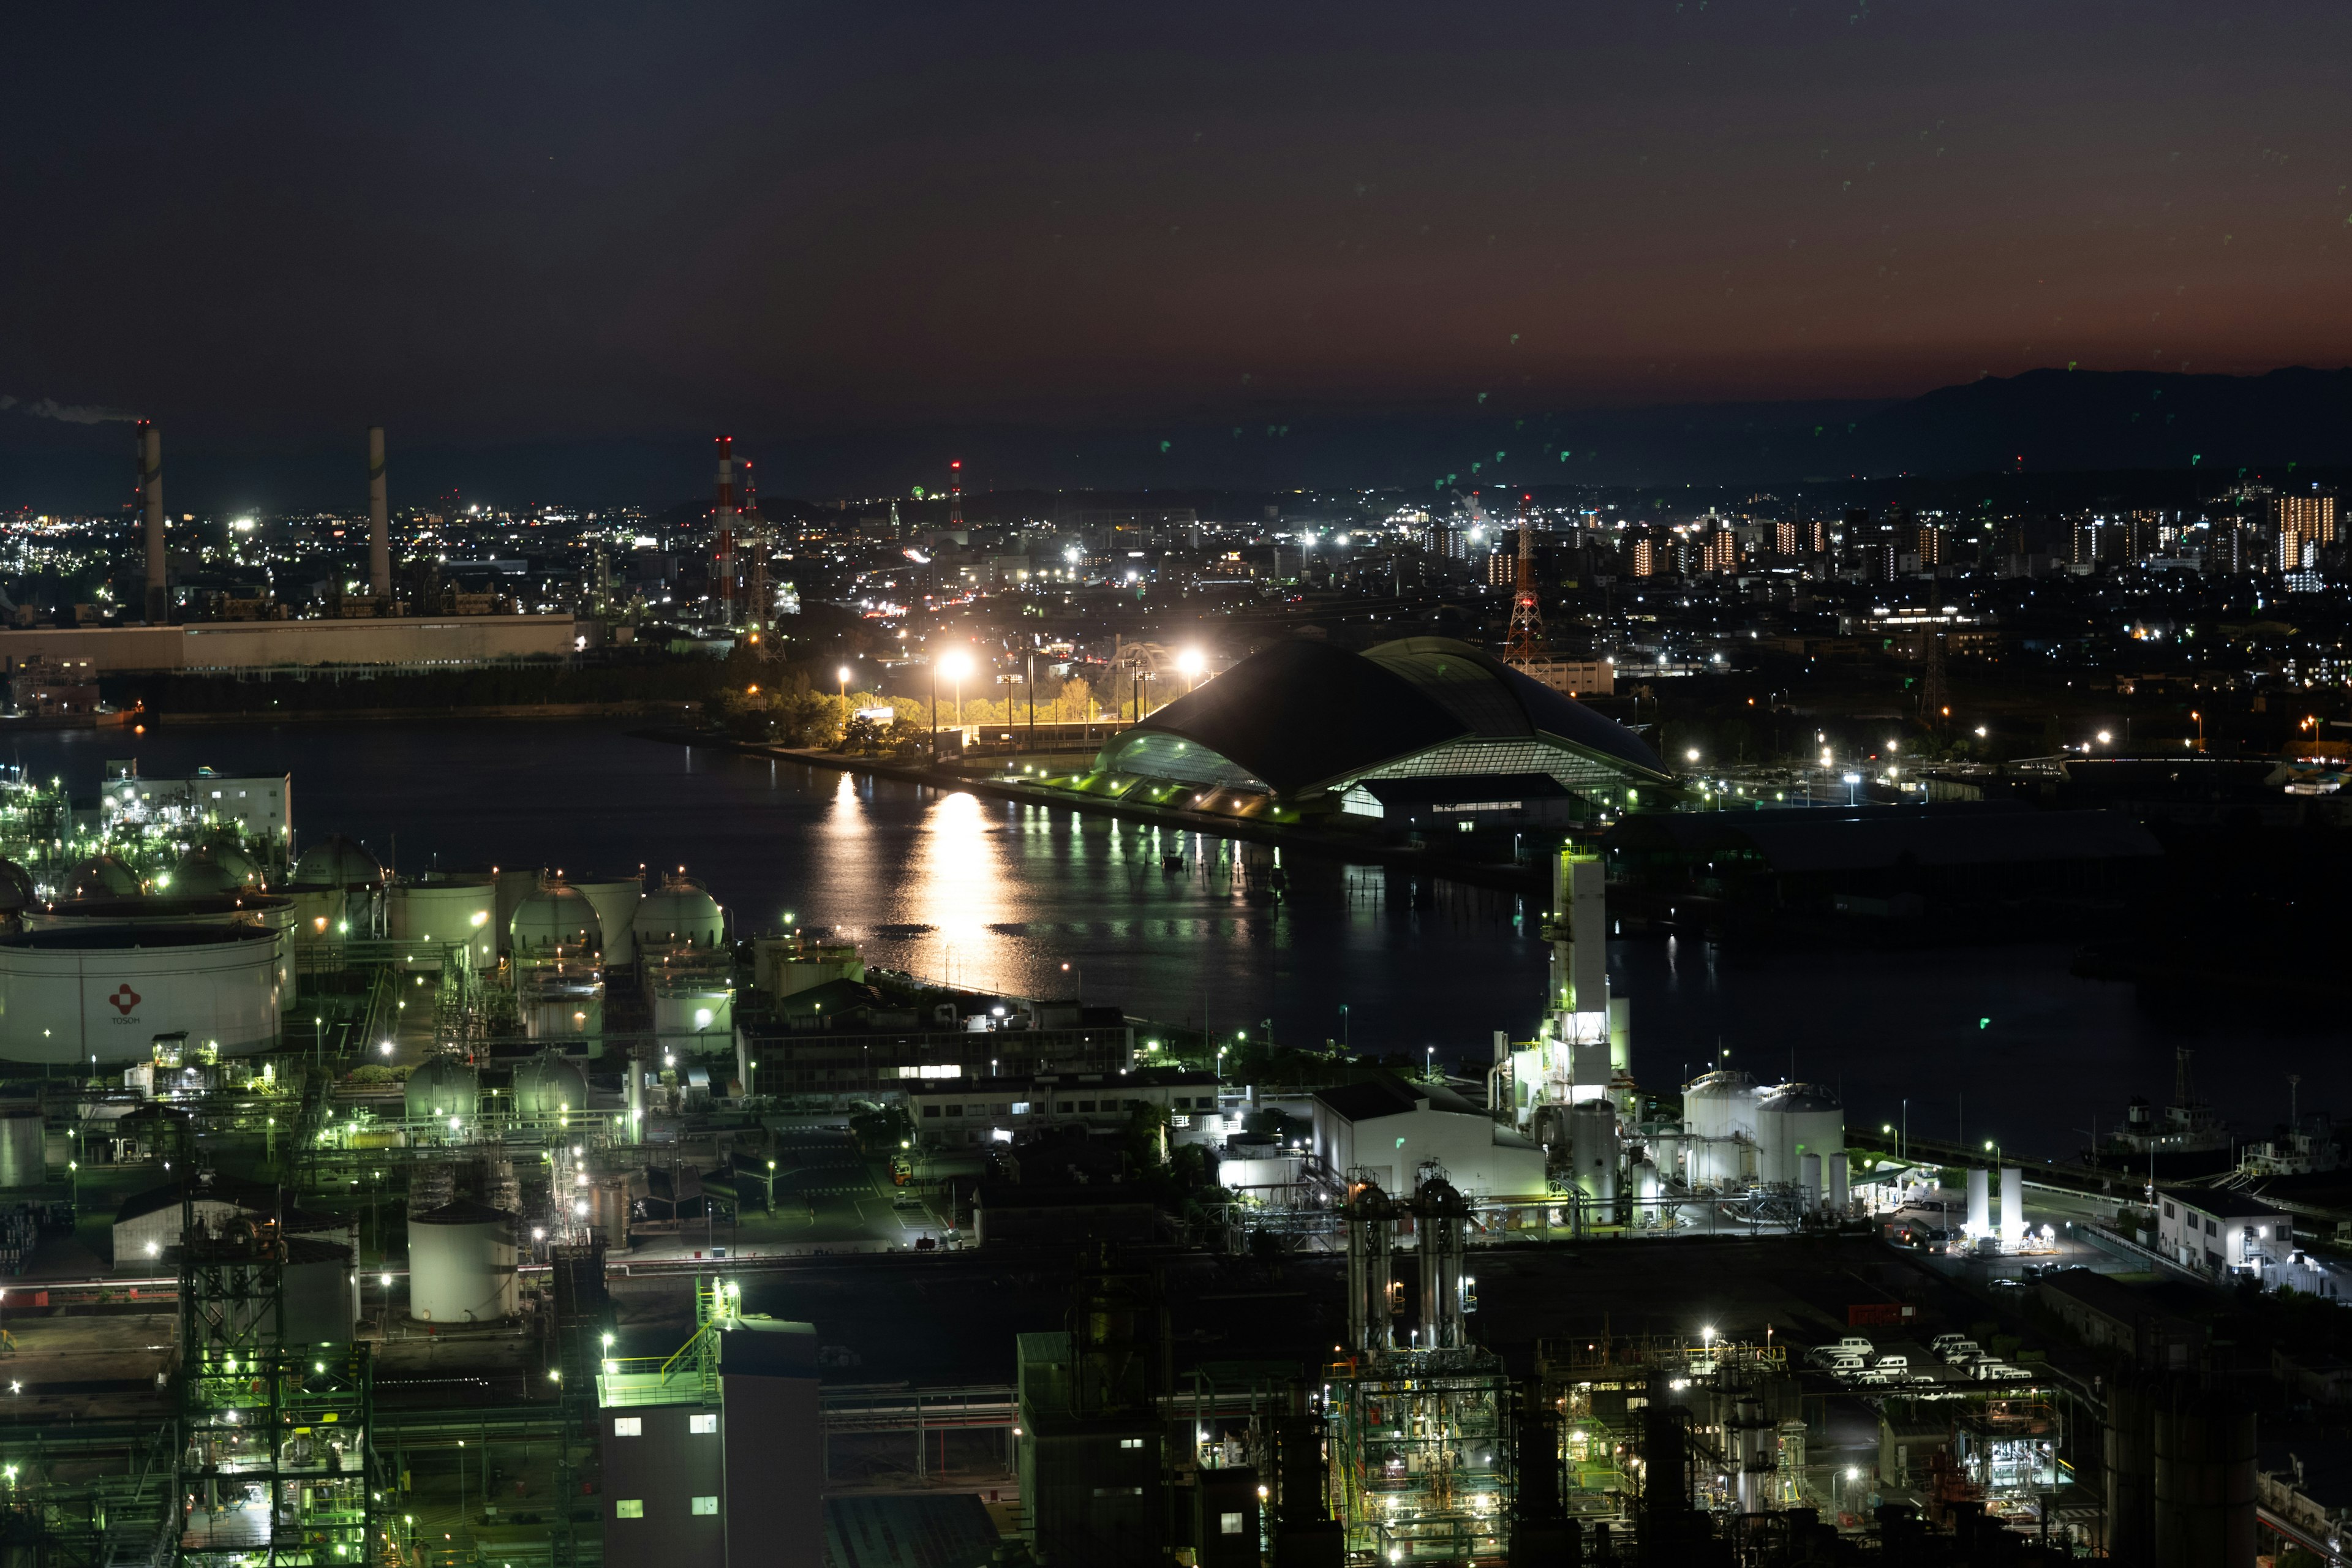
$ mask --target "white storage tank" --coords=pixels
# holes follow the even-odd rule
[[[665,875],[656,891],[646,894],[637,908],[632,925],[638,947],[657,952],[677,949],[714,950],[725,941],[724,912],[699,882],[680,873]]]
[[[351,1342],[358,1314],[357,1289],[350,1247],[298,1235],[286,1239],[281,1292],[284,1315],[284,1342],[291,1346]]]
[[[1605,1098],[1594,1098],[1570,1106],[1567,1117],[1572,1179],[1577,1189],[1601,1205],[1613,1205],[1617,1198],[1620,1155],[1617,1107]]]
[[[603,959],[607,965],[625,965],[635,961],[634,919],[644,894],[640,877],[592,877],[574,879],[571,882],[587,900],[596,913],[603,940]]]
[[[478,969],[495,968],[499,933],[493,929],[497,904],[495,884],[488,874],[428,872],[399,880],[387,892],[387,923],[394,941],[415,945],[415,952],[404,952],[403,963],[411,969],[438,970],[444,947],[462,941],[471,947],[470,958]]]
[[[1685,1087],[1685,1178],[1692,1185],[1705,1187],[1739,1186],[1747,1178],[1746,1155],[1735,1137],[1755,1138],[1757,1128],[1758,1089],[1749,1074],[1720,1068],[1696,1078]]]
[[[0,1114],[0,1189],[17,1189],[41,1186],[46,1180],[46,1131],[44,1118],[37,1109],[13,1109]]]
[[[460,1118],[470,1121],[478,1111],[479,1075],[476,1068],[457,1057],[443,1053],[427,1058],[412,1071],[404,1085],[404,1111],[409,1120]]]
[[[438,1323],[488,1322],[514,1318],[519,1307],[517,1255],[511,1215],[461,1198],[429,1212],[413,1214],[409,1219],[410,1315],[418,1321]]]
[[[13,1058],[23,1062],[119,1064],[149,1060],[155,1036],[184,1032],[192,1043],[215,1046],[224,1056],[273,1050],[280,1045],[282,932],[248,925],[176,924],[46,930],[0,938],[0,1034]]]
[[[490,871],[496,900],[493,920],[499,953],[509,952],[511,920],[521,902],[539,888],[541,878],[539,870],[524,868],[493,867]]]
[[[660,982],[652,990],[654,1028],[663,1049],[705,1052],[732,1049],[733,988],[719,982]]]
[[[519,959],[557,952],[594,952],[603,946],[602,928],[593,906],[575,886],[547,879],[517,905],[509,924],[509,950]]]
[[[529,1059],[515,1069],[513,1092],[516,1115],[526,1120],[552,1120],[562,1116],[582,1114],[587,1108],[587,1086],[581,1069],[558,1053],[549,1050]]]
[[[553,968],[536,971],[526,969],[517,984],[518,1005],[527,1038],[547,1041],[601,1040],[604,986],[585,973]]]
[[[1717,1138],[1740,1132],[1755,1136],[1758,1091],[1753,1078],[1743,1072],[1725,1069],[1708,1072],[1692,1080],[1684,1090],[1684,1127],[1692,1135]]]
[[[1802,1083],[1782,1083],[1765,1089],[1757,1100],[1757,1140],[1759,1146],[1759,1179],[1768,1184],[1795,1184],[1800,1179],[1801,1157],[1809,1152],[1823,1158],[1844,1148],[1843,1108],[1834,1091],[1824,1086]]]

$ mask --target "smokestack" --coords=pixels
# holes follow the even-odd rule
[[[145,619],[149,625],[165,625],[170,618],[165,531],[161,483],[160,433],[152,422],[142,420],[137,426],[139,476],[144,510]]]
[[[388,503],[383,427],[372,426],[367,434],[369,496],[370,584],[373,595],[390,598],[394,592],[389,557]]]

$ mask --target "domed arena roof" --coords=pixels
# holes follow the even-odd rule
[[[1415,637],[1358,653],[1304,637],[1276,642],[1114,737],[1097,758],[1097,772],[1265,789],[1287,797],[1332,789],[1374,776],[1549,773],[1578,791],[1666,781],[1670,771],[1634,732],[1463,642]]]
[[[347,837],[336,834],[303,851],[296,865],[291,885],[303,889],[343,889],[382,886],[384,879],[382,866],[365,848]]]

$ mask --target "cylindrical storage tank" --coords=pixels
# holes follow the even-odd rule
[[[303,1236],[286,1239],[281,1294],[284,1315],[284,1342],[290,1346],[350,1342],[358,1315],[357,1290],[350,1248]]]
[[[609,1253],[627,1250],[630,1245],[629,1224],[633,1206],[627,1178],[621,1176],[600,1177],[587,1191],[588,1212],[584,1215],[575,1214],[573,1219],[592,1226],[600,1240],[604,1241]]]
[[[655,1030],[664,1051],[684,1050],[700,1053],[733,1050],[732,987],[716,983],[675,982],[654,986],[653,1016]]]
[[[479,1073],[473,1066],[452,1055],[443,1054],[428,1058],[411,1072],[404,1086],[404,1111],[409,1120],[459,1118],[469,1121],[478,1114],[479,1100]]]
[[[1989,1173],[1981,1168],[1970,1168],[1967,1173],[1967,1234],[1972,1238],[1990,1235],[1992,1231],[1991,1224]]]
[[[407,1211],[411,1218],[446,1206],[455,1196],[454,1169],[447,1162],[412,1163],[407,1172]]]
[[[519,960],[537,955],[595,952],[603,946],[602,929],[594,908],[578,889],[563,882],[544,881],[518,905],[509,922],[509,950]]]
[[[42,1186],[46,1179],[46,1130],[44,1119],[37,1110],[23,1109],[0,1113],[0,1189],[21,1189]]]
[[[142,892],[141,879],[127,863],[112,853],[99,853],[87,858],[68,873],[61,893],[66,900],[132,898]]]
[[[251,926],[182,925],[42,930],[0,939],[0,1034],[11,1057],[21,1062],[116,1064],[149,1060],[155,1036],[184,1031],[193,1045],[215,1047],[225,1056],[272,1050],[280,1045],[280,932]]]
[[[438,1323],[486,1322],[511,1319],[518,1311],[519,1295],[513,1215],[470,1201],[457,1200],[429,1212],[412,1215],[409,1222],[410,1315],[419,1321]]]
[[[1828,1194],[1827,1200],[1832,1210],[1843,1215],[1851,1206],[1852,1199],[1849,1155],[1842,1150],[1830,1155],[1827,1163]]]
[[[1825,1156],[1844,1147],[1843,1109],[1834,1091],[1823,1086],[1801,1083],[1781,1083],[1763,1091],[1757,1103],[1756,1122],[1759,1180],[1769,1184],[1793,1184],[1798,1179],[1800,1156],[1809,1152]]]
[[[510,952],[510,928],[512,917],[523,900],[539,889],[541,873],[531,868],[493,867],[490,873],[496,901],[492,923],[495,928],[499,953]]]
[[[2157,1568],[2253,1568],[2257,1541],[2255,1415],[2225,1395],[2177,1384],[2154,1413],[2154,1533]]]
[[[1753,1110],[1754,1081],[1747,1073],[1720,1069],[1698,1077],[1685,1086],[1684,1093],[1684,1126],[1693,1135],[1715,1138],[1743,1131],[1754,1134]]]
[[[1607,1011],[1611,1061],[1612,1075],[1628,1075],[1631,1071],[1630,1050],[1630,998],[1612,995],[1609,999]]]
[[[649,951],[667,951],[677,949],[715,950],[724,942],[724,912],[699,883],[680,874],[666,875],[656,889],[644,896],[632,921],[637,946]]]
[[[2021,1166],[2008,1165],[2001,1170],[2000,1233],[2005,1243],[2015,1244],[2023,1239],[2025,1229],[2022,1171]]]
[[[1596,1098],[1577,1103],[1569,1109],[1568,1121],[1571,1166],[1575,1186],[1598,1205],[1613,1205],[1617,1197],[1620,1156],[1617,1108],[1606,1099]]]
[[[604,962],[609,965],[624,965],[633,963],[635,957],[633,922],[644,891],[639,877],[622,878],[584,878],[571,882],[587,900],[595,911],[603,939]]]
[[[1800,1156],[1798,1183],[1801,1211],[1807,1213],[1817,1211],[1822,1205],[1823,1184],[1823,1163],[1820,1154],[1809,1151]]]
[[[582,1070],[560,1055],[549,1050],[529,1059],[515,1069],[513,1094],[517,1116],[525,1120],[550,1120],[583,1113],[587,1106],[587,1087]]]
[[[184,894],[176,889],[169,895],[137,898],[94,898],[62,901],[28,912],[26,924],[31,930],[85,929],[132,926],[215,925],[261,925],[282,931],[292,931],[296,916],[292,899],[233,890],[216,894]]]
[[[551,1041],[596,1040],[602,1037],[604,988],[601,982],[565,974],[526,974],[518,988],[518,1002],[527,1038]]]
[[[1656,1205],[1664,1192],[1662,1173],[1654,1163],[1645,1158],[1634,1170],[1633,1195],[1643,1206],[1643,1215],[1636,1217],[1655,1217]]]
[[[488,875],[428,872],[397,882],[387,892],[389,931],[394,941],[413,945],[414,951],[404,952],[403,963],[412,969],[439,969],[445,947],[458,942],[468,943],[473,964],[484,970],[495,967],[499,934],[491,928],[496,916],[496,890]]]
[[[2148,1564],[2154,1561],[2153,1429],[2155,1399],[2150,1379],[2126,1372],[2113,1378],[2108,1386],[2103,1453],[2107,1506],[2105,1544],[2110,1561],[2124,1565]]]

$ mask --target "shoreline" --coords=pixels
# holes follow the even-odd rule
[[[660,742],[719,749],[934,788],[958,790],[1031,805],[1066,809],[1242,842],[1259,844],[1319,858],[1416,871],[1433,878],[1539,897],[1546,890],[1543,872],[1533,868],[1458,860],[1421,849],[1375,843],[1311,829],[1264,824],[1168,807],[1068,795],[994,778],[971,776],[945,768],[733,740],[710,732],[654,727],[629,731],[634,736]]]
[[[333,723],[415,720],[556,720],[560,719],[677,717],[682,710],[690,716],[700,704],[669,700],[629,700],[621,701],[471,706],[328,709],[278,709],[161,713],[148,713],[142,721],[149,728],[171,728],[243,723]]]

